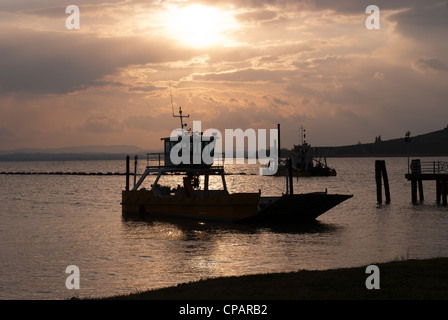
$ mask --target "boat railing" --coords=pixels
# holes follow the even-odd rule
[[[146,155],[147,167],[154,166],[154,162],[158,163],[157,167],[158,166],[159,167],[161,166],[161,162],[163,154],[164,153],[147,153]]]
[[[160,153],[155,152],[157,153],[148,153],[146,154],[147,168],[151,167],[152,168],[157,168],[159,169],[165,167],[165,162],[164,153]],[[212,169],[223,169],[224,167],[224,157],[221,155],[215,155],[213,159],[213,164],[209,167]]]

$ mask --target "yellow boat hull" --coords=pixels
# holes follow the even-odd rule
[[[198,197],[194,198],[182,197],[156,197],[151,190],[132,190],[128,191],[122,191],[122,209],[123,215],[142,215],[146,217],[160,217],[183,218],[220,221],[225,221],[234,222],[251,218],[257,214],[257,208],[260,197],[260,193],[244,193],[226,194],[210,197]]]

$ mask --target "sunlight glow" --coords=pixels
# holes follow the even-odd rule
[[[168,15],[166,23],[166,29],[169,37],[179,40],[188,45],[199,47],[210,46],[224,43],[228,40],[224,34],[236,25],[236,23],[233,17],[215,8],[201,5],[191,5],[183,8],[172,8]]]

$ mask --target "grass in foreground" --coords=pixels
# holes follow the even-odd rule
[[[395,299],[416,300],[422,299],[437,300],[448,300],[448,258],[434,258],[436,259],[399,261],[377,264],[380,271],[380,289],[367,290],[365,283],[367,278],[370,274],[366,274],[366,267],[362,267],[321,271],[302,271],[287,273],[279,273],[217,278],[183,284],[173,287],[104,298],[122,300],[128,299],[137,300],[274,300],[315,300],[382,299],[391,300]]]

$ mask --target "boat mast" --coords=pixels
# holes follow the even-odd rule
[[[182,111],[180,106],[179,108],[179,115],[174,115],[173,113],[173,117],[176,117],[180,118],[181,125],[181,129],[185,129],[183,128],[187,126],[186,122],[184,125],[183,121],[183,118],[189,118],[189,115],[186,116],[182,115]],[[190,131],[190,129],[187,130]]]
[[[172,109],[173,117],[177,118],[176,117],[180,118],[181,126],[182,131],[186,125],[187,126],[186,122],[184,125],[183,121],[183,118],[189,118],[189,115],[186,116],[182,115],[182,111],[180,106],[179,109],[179,115],[175,115],[174,112],[173,97],[172,99],[171,84],[170,87],[170,94]]]

